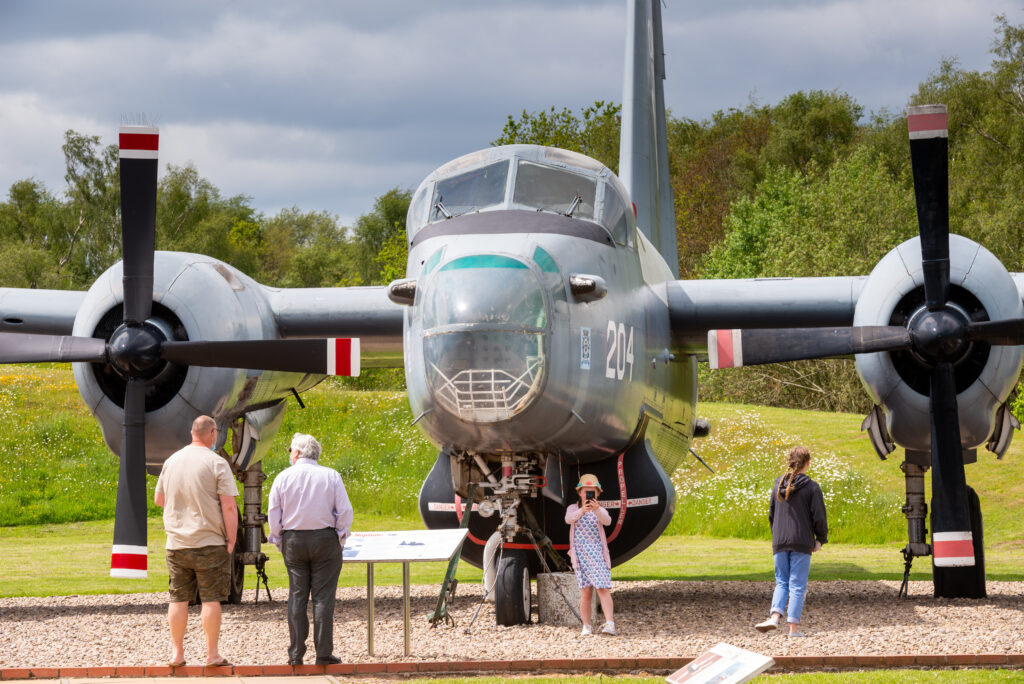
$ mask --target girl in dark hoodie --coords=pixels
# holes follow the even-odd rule
[[[820,486],[805,474],[810,462],[810,453],[806,447],[796,446],[789,451],[787,473],[779,477],[774,484],[769,506],[769,521],[772,532],[776,586],[774,591],[769,619],[756,625],[758,631],[765,632],[777,629],[783,614],[787,615],[790,637],[805,637],[799,627],[809,572],[811,554],[819,550],[827,540],[827,526],[825,506]]]

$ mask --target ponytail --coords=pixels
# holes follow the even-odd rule
[[[785,494],[785,500],[788,500],[792,488],[792,484],[798,471],[804,468],[810,459],[810,453],[808,448],[803,446],[795,446],[788,451],[787,464],[787,472],[784,476],[775,495],[779,501],[783,501],[782,490],[784,485],[786,489]]]

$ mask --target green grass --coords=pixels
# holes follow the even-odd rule
[[[782,471],[785,451],[794,443],[808,444],[813,454],[811,473],[822,485],[828,499],[831,542],[812,567],[818,579],[899,579],[902,567],[898,551],[905,539],[905,522],[898,509],[904,495],[899,455],[880,461],[859,429],[861,416],[723,404],[701,404],[698,412],[712,422],[712,435],[695,446],[716,472],[713,476],[694,460],[687,461],[674,476],[680,500],[667,534],[652,549],[614,571],[618,579],[770,579],[771,571],[766,514],[770,485]],[[0,578],[0,595],[124,592],[165,589],[159,509],[151,507],[150,531],[151,579],[145,582],[115,581],[106,577],[116,490],[117,462],[104,446],[98,425],[81,403],[68,366],[6,366],[0,378],[0,415],[6,428],[0,435],[0,552],[6,570]],[[436,450],[413,425],[404,393],[345,391],[329,380],[306,394],[307,409],[290,406],[264,467],[271,478],[287,465],[285,450],[293,431],[315,433],[324,445],[323,462],[340,470],[357,513],[355,529],[421,529],[415,501],[420,485],[435,458]],[[1024,572],[1024,450],[1018,441],[1001,462],[985,451],[966,473],[982,499],[989,579],[1021,579]],[[444,565],[414,565],[413,582],[439,583]],[[400,566],[381,566],[376,575],[380,583],[400,582]],[[284,580],[276,550],[269,546],[271,577],[281,587]],[[363,584],[364,572],[354,568],[343,572],[343,583]],[[915,565],[914,579],[929,579],[929,565],[924,558]],[[478,572],[463,565],[461,579],[479,578]],[[150,499],[155,478],[149,477]]]
[[[149,520],[149,577],[145,580],[122,580],[108,577],[112,522],[106,521],[0,528],[0,556],[5,570],[0,575],[0,597],[149,592],[166,591],[167,579],[163,547],[164,537],[159,518]],[[662,536],[652,547],[612,571],[615,581],[662,580],[747,580],[771,582],[774,576],[769,542],[759,540],[679,536]],[[830,544],[813,560],[810,577],[812,581],[902,579],[902,563],[897,546]],[[1018,546],[1003,543],[987,549],[986,566],[988,580],[1024,581],[1024,555]],[[412,563],[411,583],[440,586],[446,563]],[[392,517],[357,515],[353,529],[364,531],[423,527],[397,523]],[[287,587],[287,578],[279,552],[270,544],[263,548],[270,558],[267,568],[272,589]],[[375,584],[401,584],[401,564],[378,564],[375,569]],[[456,576],[466,585],[460,592],[478,593],[481,572],[462,562]],[[342,570],[341,586],[365,586],[365,566],[351,563]],[[930,564],[925,559],[917,561],[911,574],[913,580],[930,581]],[[245,583],[246,589],[255,587],[254,571],[249,568]]]

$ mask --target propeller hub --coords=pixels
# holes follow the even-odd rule
[[[955,308],[946,307],[936,311],[923,310],[910,321],[909,330],[915,351],[930,362],[956,361],[968,346],[966,317]]]
[[[108,343],[108,353],[111,364],[120,376],[126,378],[149,378],[157,374],[164,364],[160,356],[160,345],[167,338],[157,327],[147,323],[140,325],[122,325],[114,331]]]

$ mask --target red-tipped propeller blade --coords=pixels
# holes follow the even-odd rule
[[[946,306],[949,291],[948,156],[948,125],[946,105],[927,105],[908,108],[908,124],[916,204],[918,219],[926,304],[929,311],[936,311]]]
[[[906,329],[898,326],[864,326],[860,327],[830,328],[740,329],[709,331],[708,351],[711,368],[722,368],[746,366],[856,354],[905,349],[911,346],[910,335]]]
[[[358,376],[360,372],[360,347],[358,338],[215,341],[168,341],[161,344],[160,356],[165,360],[184,365],[237,368],[347,376]]]

